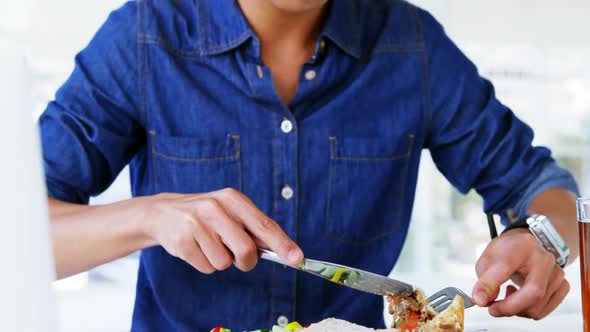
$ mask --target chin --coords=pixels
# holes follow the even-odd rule
[[[290,12],[302,12],[319,9],[325,5],[329,0],[271,0],[274,6],[282,10]],[[336,0],[334,1],[340,1]]]

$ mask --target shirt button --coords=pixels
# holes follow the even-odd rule
[[[264,76],[263,70],[261,66],[259,65],[257,65],[257,74],[260,79],[262,79]]]
[[[294,192],[292,188],[288,185],[287,185],[282,189],[281,193],[282,197],[286,200],[290,200],[294,196]]]
[[[289,321],[287,317],[283,315],[282,315],[277,318],[277,324],[282,327],[287,326],[285,325],[289,324]]]
[[[310,70],[305,73],[305,78],[309,81],[314,80],[317,76],[317,72],[314,70]]]
[[[282,129],[283,133],[288,134],[293,131],[293,123],[290,121],[286,119],[281,123],[281,131]]]

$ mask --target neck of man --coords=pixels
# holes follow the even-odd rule
[[[312,56],[315,44],[320,32],[328,7],[327,3],[318,8],[305,11],[296,12],[283,10],[277,7],[269,0],[238,0],[238,3],[244,15],[252,28],[260,40],[262,49],[262,58],[265,63],[274,59],[288,57],[293,62],[304,63]]]

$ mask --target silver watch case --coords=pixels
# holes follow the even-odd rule
[[[563,267],[567,264],[568,258],[570,253],[570,249],[557,231],[551,223],[548,218],[542,215],[531,215],[526,219],[530,232],[540,243],[545,249],[555,256],[557,264]]]

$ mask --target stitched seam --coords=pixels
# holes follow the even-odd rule
[[[373,54],[386,53],[419,53],[425,51],[425,45],[422,41],[417,43],[405,44],[390,44],[380,45],[374,48]]]
[[[274,216],[278,216],[278,200],[279,202],[278,193],[279,186],[278,175],[278,161],[277,163],[278,157],[278,127],[274,125],[274,123],[278,123],[279,119],[277,113],[273,113],[273,119],[274,119],[273,127],[275,128],[273,132],[273,142],[272,146],[273,156],[273,184],[274,186],[272,190],[273,194],[273,210]],[[274,194],[276,190],[276,195]]]
[[[187,60],[195,60],[200,58],[200,56],[189,56],[177,53],[174,49],[168,48],[165,44],[153,42],[142,42],[143,44],[150,45],[154,45],[158,46],[167,52],[171,55],[177,58],[179,58]]]
[[[355,157],[337,156],[337,152],[333,150],[331,155],[333,160],[337,160],[370,161],[386,161],[397,160],[409,157],[411,154],[412,143],[414,139],[415,135],[411,134],[407,136],[411,141],[408,147],[408,151],[404,154],[391,156],[387,157]],[[329,139],[333,142],[332,149],[336,150],[337,143],[338,141],[336,137],[332,137]]]
[[[360,49],[354,46],[352,46],[348,44],[345,42],[336,43],[336,45],[340,46],[340,48],[342,48],[346,52],[356,58],[361,58]]]
[[[251,74],[250,70],[248,68],[249,64],[247,62],[246,64],[246,78],[250,87],[254,97],[256,98],[257,97],[257,93],[253,83],[252,81]],[[253,69],[256,70],[256,68]]]
[[[150,44],[157,45],[176,55],[180,56],[193,57],[198,58],[199,52],[181,50],[170,45],[170,43],[159,36],[149,35],[143,34],[139,36],[139,42],[145,44]]]
[[[407,161],[405,165],[403,173],[404,175],[400,182],[402,186],[401,197],[398,208],[397,217],[399,224],[395,225],[391,230],[372,237],[364,241],[356,241],[343,238],[335,234],[330,229],[328,232],[330,238],[349,245],[358,246],[366,246],[372,244],[375,240],[379,240],[390,236],[398,232],[401,227],[401,216],[405,192],[405,187],[407,180],[407,173],[409,169],[410,158],[412,154],[415,139],[415,135],[410,134],[409,152],[407,155]],[[332,165],[333,158],[331,162],[329,178],[329,182],[328,205],[331,201]],[[329,225],[331,225],[329,204],[326,215],[326,219]],[[330,137],[332,142],[336,141],[336,137]]]
[[[402,219],[402,214],[404,206],[406,191],[406,185],[408,176],[409,166],[411,161],[411,157],[415,140],[413,135],[410,142],[410,149],[403,174],[401,181],[400,179],[401,187],[401,196],[400,201],[398,207],[397,217],[398,225],[397,229],[394,230],[394,232],[397,232],[401,226]]]
[[[240,136],[232,136],[232,138],[236,143],[236,151],[233,155],[227,156],[216,157],[204,158],[187,158],[169,155],[161,152],[156,149],[154,144],[152,150],[153,154],[160,157],[168,159],[177,161],[192,162],[205,162],[212,161],[235,160],[240,160]]]
[[[422,56],[423,66],[423,101],[424,117],[423,133],[424,139],[430,146],[430,139],[432,128],[433,108],[432,103],[430,75],[429,60],[429,55],[426,49],[426,41],[425,43],[425,51]],[[419,32],[421,35],[422,40],[426,40],[423,23],[422,20],[417,20],[419,29]]]
[[[152,148],[152,153],[151,157],[152,161],[153,174],[154,194],[159,193],[158,176],[157,168],[156,159],[153,153],[155,149],[155,141],[154,136],[157,134],[153,131],[150,131],[149,134],[152,138],[151,142]]]
[[[203,47],[202,38],[207,38],[205,34],[205,36],[203,36],[205,33],[202,25],[206,19],[206,15],[202,12],[202,2],[200,1],[195,1],[195,5],[198,6],[196,10],[199,16],[198,18],[198,22],[197,26],[198,30],[198,41],[196,47],[198,49],[198,53],[200,53]],[[197,51],[192,51],[194,52],[193,54],[197,53]]]
[[[147,34],[140,34],[138,40],[140,43],[147,44],[156,45],[164,49],[175,56],[192,60],[196,59],[204,55],[212,55],[237,46],[242,43],[250,37],[249,31],[244,31],[241,35],[226,43],[215,46],[208,47],[207,50],[195,51],[194,50],[190,51],[181,50],[172,46],[166,40],[159,36]]]
[[[336,140],[336,137],[329,137],[330,143],[330,161],[329,165],[328,184],[328,190],[326,208],[326,226],[328,234],[331,234],[332,232],[330,228],[332,224],[331,215],[332,188],[332,184],[333,162],[335,157],[334,148],[334,144]]]
[[[241,142],[239,136],[232,136],[232,138],[236,141],[237,147],[237,157],[236,155],[238,162],[238,171],[239,191],[243,193],[242,178],[242,167],[241,148]]]
[[[234,39],[225,43],[220,44],[215,46],[210,46],[207,50],[202,53],[204,54],[210,54],[219,52],[224,50],[228,48],[234,47],[243,42],[250,37],[250,32],[246,30],[240,35]]]
[[[137,44],[136,58],[137,66],[137,71],[138,79],[137,81],[138,107],[140,114],[141,121],[143,122],[143,126],[147,128],[147,121],[144,108],[143,101],[142,76],[142,67],[143,67],[141,59],[142,59],[142,46],[140,42],[140,38],[142,26],[141,22],[142,20],[141,5],[144,4],[142,0],[137,2],[136,13]]]
[[[360,157],[338,157],[334,158],[334,160],[338,160],[359,161],[389,161],[402,159],[406,158],[410,155],[409,154],[406,154],[397,156],[389,157],[364,157],[366,158]]]
[[[204,6],[200,6],[200,10],[201,16],[203,23],[202,27],[202,31],[201,31],[204,35],[205,40],[205,44],[201,44],[201,51],[202,53],[205,48],[209,47],[209,29],[208,31],[209,23],[209,16],[204,11]],[[205,2],[201,1],[200,1],[202,5]]]
[[[310,86],[310,88],[314,91],[321,91],[321,84],[323,69],[326,66],[319,65],[318,67],[314,69],[316,72],[317,77],[315,78]],[[297,90],[298,88],[297,94],[298,94],[302,93],[303,92],[298,90],[303,90],[303,87],[299,86],[298,86]]]
[[[231,156],[220,157],[206,158],[186,158],[171,156],[160,152],[153,148],[152,151],[154,155],[164,158],[177,161],[192,162],[203,162],[214,161],[233,160],[237,160],[240,158],[239,157],[235,155]]]
[[[148,61],[147,49],[144,47],[139,47],[142,45],[138,45],[138,48],[141,48],[141,76],[142,102],[142,107],[144,111],[145,120],[145,124],[146,128],[149,128],[150,123],[149,110],[147,100],[147,96],[146,79],[148,75],[147,63]],[[147,21],[145,17],[145,1],[142,1],[142,13],[141,25],[142,25],[140,33],[147,31]]]

